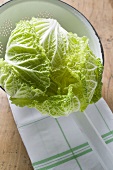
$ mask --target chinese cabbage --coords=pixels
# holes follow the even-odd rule
[[[7,44],[5,58],[0,60],[0,84],[6,91],[10,96],[10,100],[16,105],[21,107],[25,106],[32,107],[37,109],[43,114],[47,114],[56,117],[70,114],[71,112],[78,111],[84,111],[89,104],[97,101],[101,98],[101,93],[102,83],[101,83],[103,67],[99,58],[94,55],[89,46],[87,37],[78,37],[77,34],[68,32],[54,19],[37,18],[33,18],[29,21],[20,21],[12,32]]]

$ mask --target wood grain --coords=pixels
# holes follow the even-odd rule
[[[3,92],[0,88],[0,170],[31,170],[33,169],[31,165],[31,163],[28,156],[23,144],[13,119],[12,115],[7,98],[5,92]]]
[[[98,1],[94,0],[62,0],[65,2],[71,5],[77,9],[85,15],[89,20],[95,28],[97,32],[101,39],[104,50],[105,58],[105,60],[103,78],[103,84],[102,95],[108,104],[112,111],[113,111],[113,0],[102,0]],[[0,170],[31,170],[33,169],[31,165],[30,161],[24,146],[18,132],[12,116],[8,101],[5,93],[1,90],[0,91]],[[5,2],[8,0],[0,0],[0,5]]]

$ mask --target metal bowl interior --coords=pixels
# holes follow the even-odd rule
[[[53,18],[57,20],[67,31],[75,33],[79,36],[87,36],[89,39],[89,43],[90,47],[95,55],[101,59],[102,62],[103,60],[103,49],[99,38],[95,30],[91,24],[86,18],[86,17],[77,10],[69,5],[65,3],[58,0],[23,0],[12,0],[1,6],[0,11],[0,57],[3,57],[5,53],[7,42],[11,32],[15,27],[17,22],[18,22],[23,19],[29,19],[33,17],[48,18]]]

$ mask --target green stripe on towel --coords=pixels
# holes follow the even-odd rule
[[[52,168],[62,164],[69,161],[82,156],[92,151],[92,150],[89,145],[88,143],[83,143],[85,144],[82,144],[71,149],[55,155],[45,159],[41,160],[37,162],[35,162],[32,164],[35,170],[48,170]],[[106,144],[113,142],[113,140],[112,135],[110,139],[110,136],[113,132],[113,131],[111,131],[103,135],[102,136],[102,137],[105,141]],[[106,137],[109,137],[108,141],[107,139],[106,141]],[[74,154],[74,155],[73,157],[72,150]]]

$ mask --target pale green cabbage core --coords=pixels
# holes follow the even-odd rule
[[[68,115],[72,112],[80,111],[84,111],[89,104],[95,102],[99,100],[101,96],[101,91],[102,85],[101,81],[102,77],[102,72],[103,68],[100,59],[95,56],[91,50],[88,44],[88,39],[85,37],[79,37],[75,34],[67,32],[56,20],[52,19],[45,19],[33,18],[29,21],[20,21],[12,32],[7,44],[5,58],[0,60],[0,84],[5,90],[8,93],[13,104],[22,107],[26,106],[38,109],[42,114],[46,114],[51,115],[55,117],[66,115]]]

